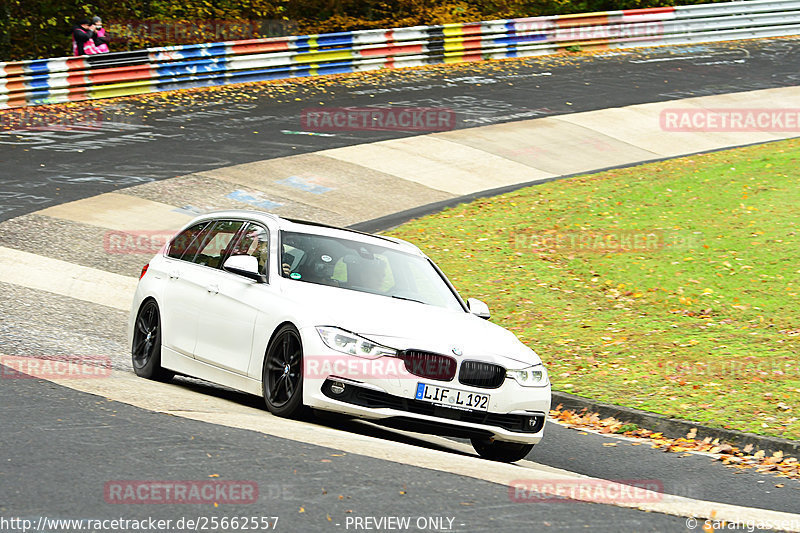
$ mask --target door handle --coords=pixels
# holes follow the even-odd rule
[[[217,294],[219,291],[219,286],[215,283],[211,284],[209,284],[206,288],[207,291],[212,294]]]
[[[179,278],[181,274],[179,270],[175,269],[169,272],[169,275],[170,279],[177,279]]]

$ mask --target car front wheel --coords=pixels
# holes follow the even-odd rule
[[[266,405],[270,412],[280,417],[294,417],[300,414],[303,407],[302,400],[303,374],[302,369],[302,345],[299,333],[292,325],[285,325],[277,332],[268,348],[264,363],[262,379],[263,393]]]
[[[503,462],[514,462],[525,458],[533,448],[534,444],[524,444],[500,441],[489,438],[478,438],[472,437],[471,443],[478,454],[485,459]]]

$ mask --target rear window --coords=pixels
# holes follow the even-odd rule
[[[209,232],[205,233],[199,248],[198,253],[191,259],[188,253],[189,249],[182,259],[190,260],[194,263],[215,268],[220,268],[223,260],[230,248],[234,238],[245,223],[241,221],[227,221],[223,220],[215,223]]]
[[[197,250],[197,244],[198,238],[203,231],[210,223],[208,220],[194,225],[180,232],[170,243],[168,249],[167,256],[176,259],[182,259],[188,253],[189,259],[194,256]]]

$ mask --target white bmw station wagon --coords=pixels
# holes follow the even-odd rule
[[[195,218],[143,268],[132,306],[129,328],[133,367],[138,376],[166,381],[176,374],[192,376],[263,397],[270,413],[291,418],[307,408],[336,412],[410,430],[470,439],[480,457],[512,462],[524,458],[541,439],[551,399],[550,380],[539,356],[506,330],[488,321],[490,311],[483,302],[471,298],[464,301],[440,269],[414,245],[398,239],[282,218],[263,212],[233,210],[212,213]]]

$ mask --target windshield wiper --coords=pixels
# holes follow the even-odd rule
[[[406,301],[410,301],[418,303],[425,304],[425,302],[422,302],[422,301],[410,298],[403,297],[401,296],[393,295],[390,297],[397,299],[405,300]]]

